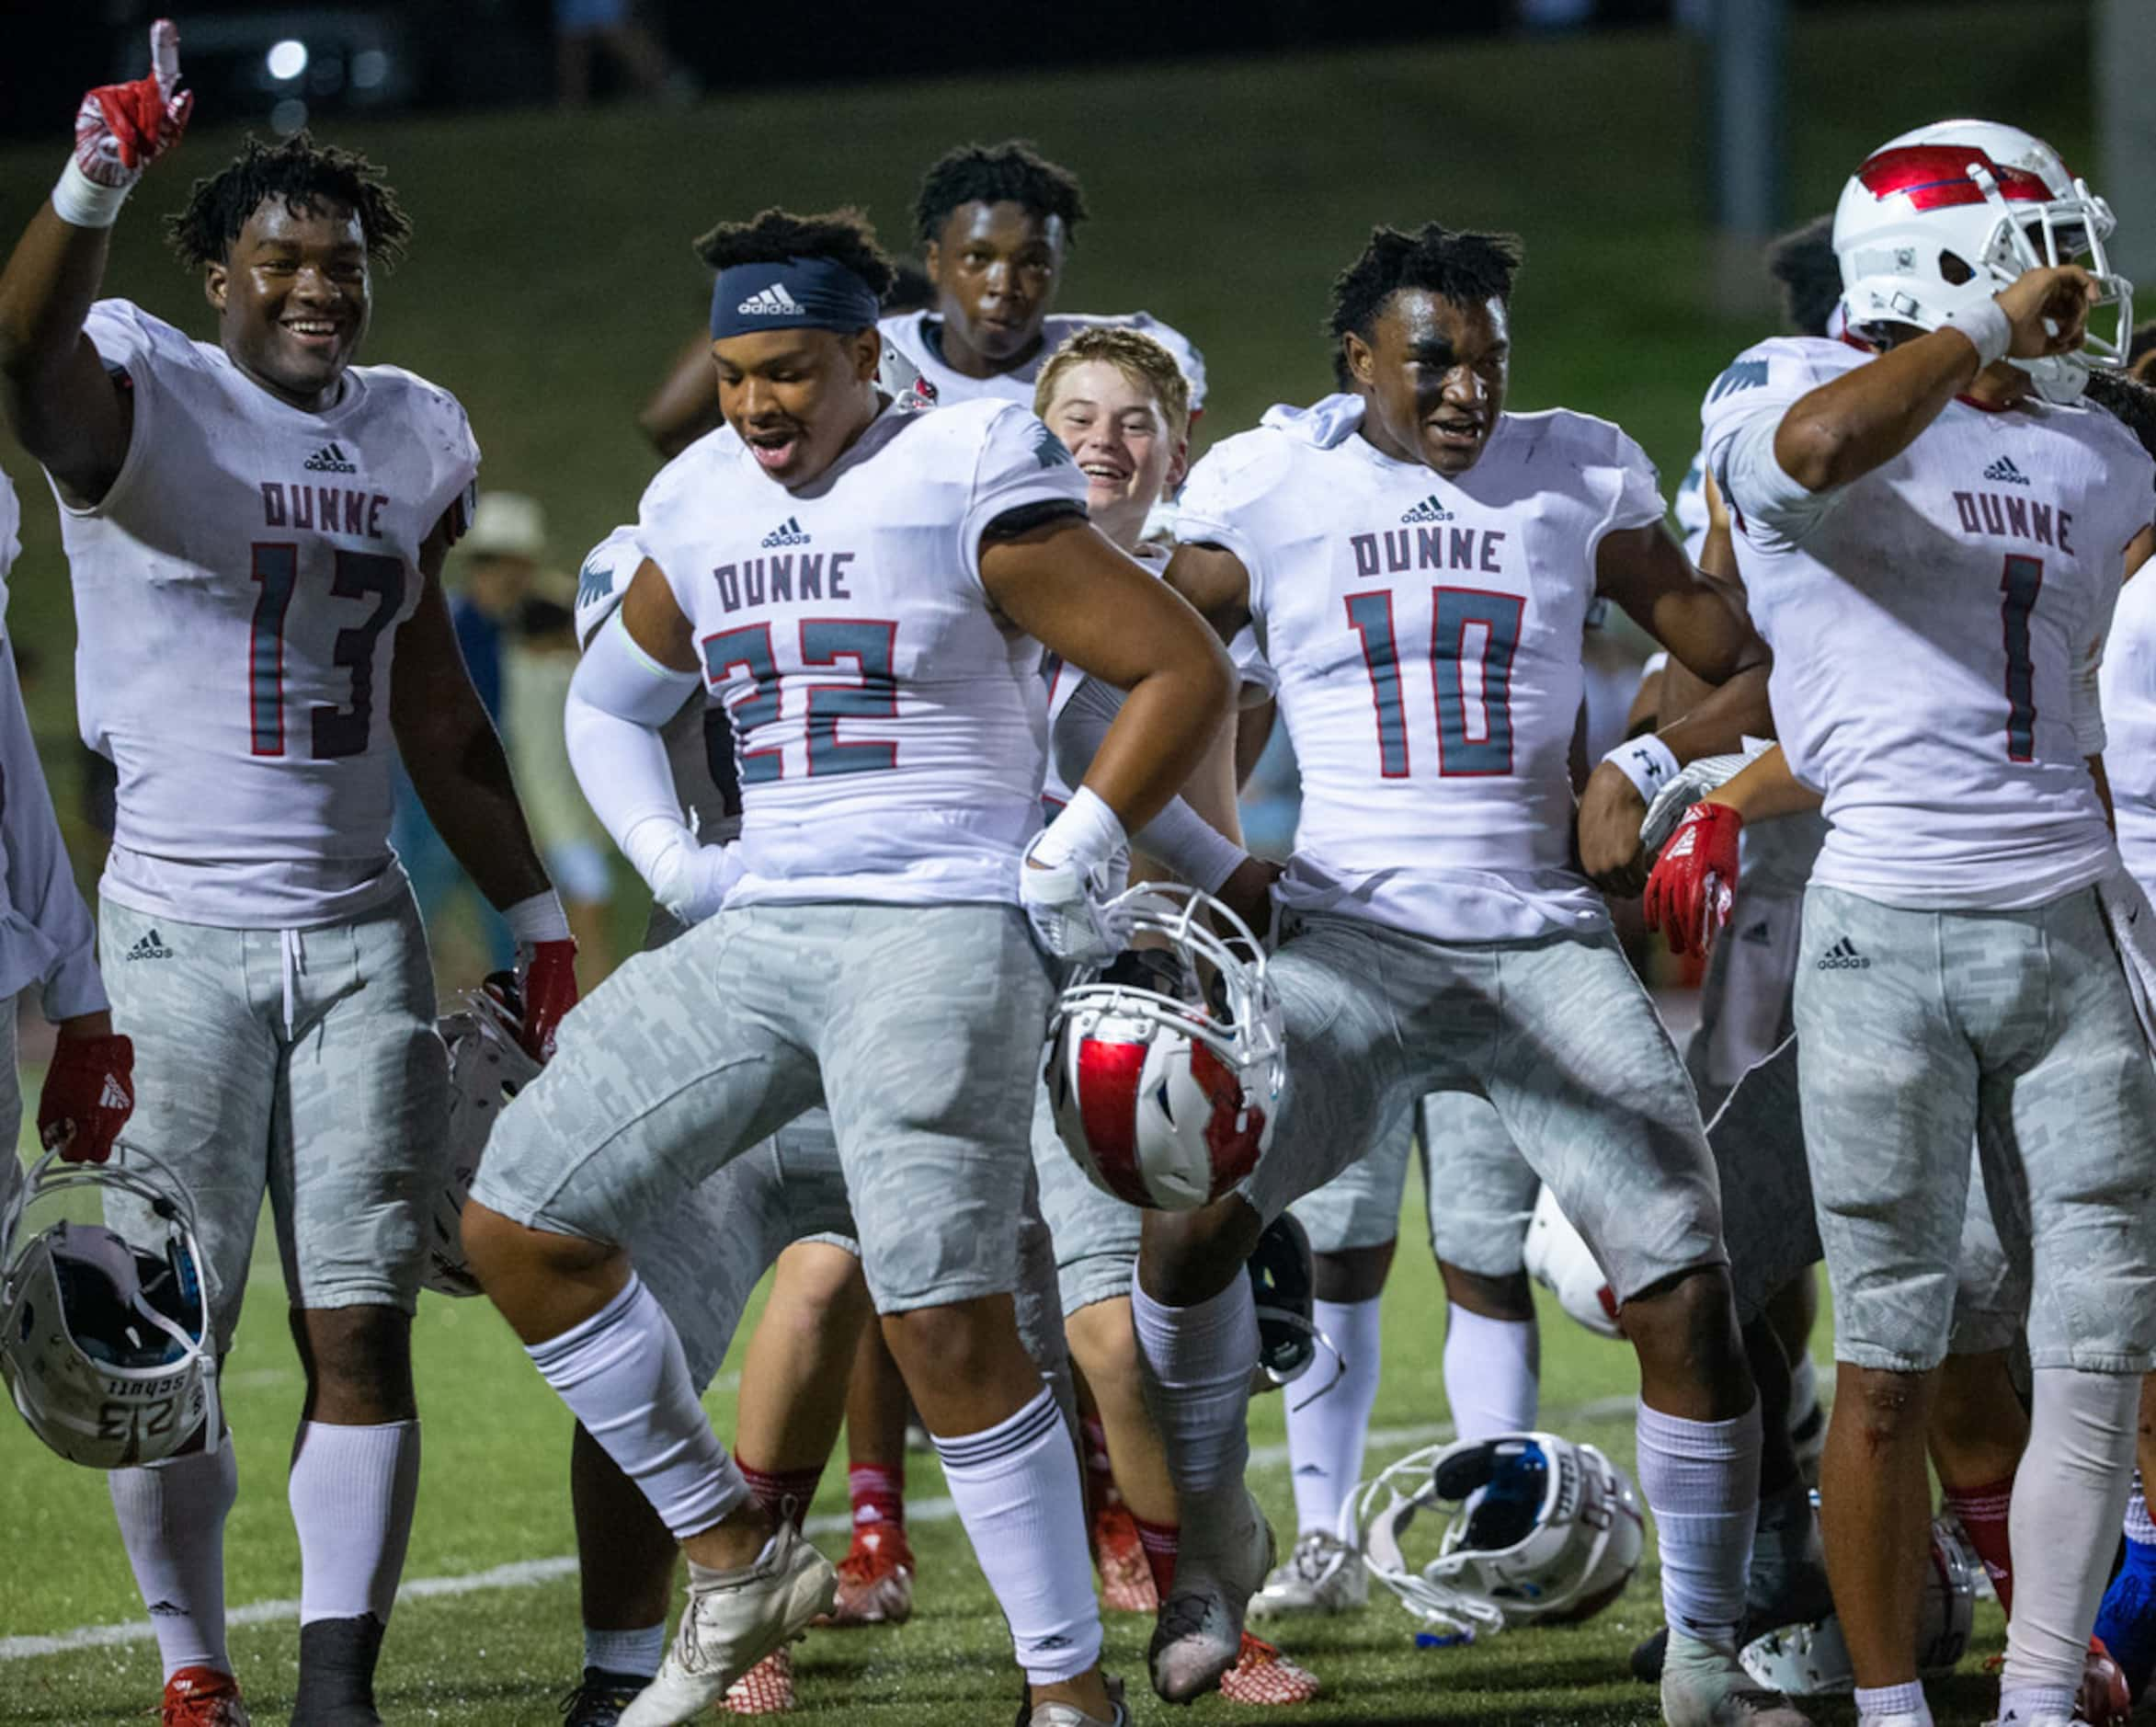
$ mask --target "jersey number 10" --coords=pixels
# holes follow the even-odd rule
[[[1478,589],[1434,587],[1430,656],[1438,743],[1438,771],[1441,777],[1504,775],[1512,772],[1513,742],[1510,701],[1510,673],[1521,635],[1524,600],[1519,596]],[[1411,771],[1409,731],[1391,591],[1351,594],[1346,601],[1349,624],[1359,635],[1372,685],[1377,725],[1381,777],[1407,778]]]
[[[372,609],[359,624],[338,631],[332,645],[332,663],[351,672],[351,705],[315,705],[311,712],[310,756],[317,761],[362,755],[368,747],[373,704],[374,649],[379,637],[402,607],[405,589],[405,565],[394,556],[337,549],[329,593],[341,599],[375,600]],[[257,543],[253,548],[252,579],[261,589],[252,618],[249,667],[251,753],[257,757],[284,757],[286,750],[283,681],[285,619],[298,585],[299,548],[292,543]]]

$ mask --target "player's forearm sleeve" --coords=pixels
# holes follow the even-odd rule
[[[1184,880],[1208,893],[1215,893],[1249,855],[1243,847],[1218,832],[1179,795],[1169,801],[1155,818],[1130,836],[1131,844],[1165,863]],[[1088,677],[1072,694],[1056,721],[1052,743],[1057,772],[1070,786],[1081,784],[1103,738],[1123,704],[1122,693]]]
[[[21,973],[42,980],[41,1010],[51,1022],[109,1009],[97,965],[94,924],[74,880],[24,708],[11,647],[0,636],[0,843],[5,843],[7,899],[14,914],[0,942],[21,940],[34,949]]]
[[[699,678],[664,667],[636,646],[618,612],[596,633],[571,682],[565,709],[565,737],[571,765],[589,806],[621,850],[649,884],[658,860],[692,839],[678,798],[660,726],[676,714]]]
[[[1716,471],[1725,496],[1733,505],[1749,535],[1762,529],[1787,543],[1798,542],[1829,513],[1847,488],[1840,486],[1814,493],[1786,473],[1774,452],[1775,439],[1783,417],[1781,410],[1771,409],[1751,415],[1721,443],[1722,460]]]

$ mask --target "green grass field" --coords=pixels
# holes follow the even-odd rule
[[[1511,226],[1530,254],[1516,308],[1516,406],[1568,404],[1623,421],[1673,477],[1692,454],[1702,385],[1760,326],[1712,310],[1703,49],[1671,33],[1638,31],[1550,42],[1387,49],[1300,62],[1181,63],[1055,77],[758,93],[748,77],[691,113],[499,114],[338,129],[389,166],[419,228],[412,260],[382,288],[370,354],[434,376],[466,401],[487,456],[483,483],[542,496],[564,565],[633,508],[652,465],[630,421],[654,378],[702,315],[703,277],[686,243],[712,220],[772,204],[866,203],[896,247],[919,167],[954,139],[1024,133],[1083,173],[1096,212],[1075,251],[1062,303],[1075,309],[1150,308],[1203,345],[1214,377],[1207,436],[1240,429],[1272,400],[1311,398],[1328,385],[1319,324],[1327,284],[1375,221]],[[417,1334],[428,1459],[407,1580],[449,1580],[400,1607],[382,1676],[390,1720],[471,1727],[548,1721],[578,1662],[565,1475],[569,1423],[487,1307],[427,1298]],[[1792,213],[1825,208],[1865,148],[1895,132],[1949,112],[1991,112],[2048,132],[2078,161],[2088,153],[2086,20],[2078,4],[2031,7],[1984,3],[1803,19],[1792,38]],[[0,1419],[0,1720],[72,1724],[138,1719],[156,1697],[157,1664],[146,1641],[78,1647],[80,1631],[140,1617],[99,1480],[48,1456],[17,1423]],[[1657,1618],[1651,1561],[1619,1606],[1582,1630],[1508,1635],[1466,1651],[1420,1653],[1390,1602],[1288,1639],[1328,1682],[1328,1698],[1298,1718],[1343,1722],[1617,1723],[1655,1720],[1651,1695],[1624,1678],[1623,1653]],[[954,1523],[920,1522],[920,1614],[903,1630],[813,1637],[800,1655],[806,1713],[896,1726],[1007,1719],[1017,1694],[1004,1631]],[[292,1694],[297,1559],[281,1486],[300,1387],[269,1256],[225,1381],[243,1477],[228,1556],[233,1607],[269,1604],[234,1633],[234,1652],[260,1721],[280,1720]],[[63,808],[72,806],[71,620],[52,512],[20,451],[0,442],[29,508],[9,628],[48,662],[32,703]],[[1376,1462],[1443,1423],[1441,1296],[1426,1253],[1403,1252],[1388,1302]],[[141,192],[118,232],[108,286],[206,335],[199,294],[160,252],[153,218],[234,141],[207,112],[181,157]],[[1631,1464],[1628,1358],[1553,1314],[1546,1329],[1546,1420]],[[59,167],[65,115],[55,115],[51,147],[0,152],[0,231],[27,219]],[[1290,1503],[1277,1401],[1257,1412],[1258,1489],[1285,1528]],[[1991,1691],[1970,1658],[1962,1678],[1933,1692],[1941,1724],[1983,1720]],[[1110,1661],[1142,1690],[1143,1623],[1113,1624]],[[914,1460],[917,1505],[941,1494],[934,1461]],[[59,1653],[18,1653],[29,1638],[70,1641]],[[730,1419],[730,1378],[711,1400],[723,1431]],[[1979,1647],[1997,1646],[1998,1614],[1984,1607]],[[836,1470],[816,1511],[843,1510]]]

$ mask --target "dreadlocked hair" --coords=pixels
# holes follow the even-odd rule
[[[873,227],[861,211],[850,207],[803,216],[772,206],[746,222],[722,223],[695,241],[697,255],[715,270],[750,263],[782,262],[792,258],[813,257],[833,261],[857,274],[879,300],[890,290],[897,276],[894,265],[876,242]]]
[[[934,163],[925,174],[915,205],[917,234],[923,246],[937,242],[951,213],[966,203],[1014,201],[1039,218],[1060,217],[1067,239],[1089,213],[1080,182],[1073,173],[1043,158],[1029,141],[1013,139],[993,145],[969,143],[956,147]]]
[[[294,215],[315,213],[326,207],[347,208],[359,216],[370,259],[389,269],[404,257],[412,223],[376,165],[357,153],[318,143],[304,129],[271,145],[248,136],[236,157],[215,175],[195,181],[185,207],[165,220],[166,242],[189,269],[222,262],[247,222],[268,199],[279,198]]]
[[[1842,292],[1842,271],[1832,246],[1833,217],[1827,213],[1771,242],[1766,254],[1769,274],[1780,285],[1784,319],[1792,332],[1808,337],[1824,336]]]
[[[1508,301],[1524,254],[1521,240],[1511,234],[1449,230],[1433,221],[1410,234],[1390,226],[1375,227],[1363,254],[1335,279],[1326,330],[1338,352],[1341,337],[1351,332],[1368,342],[1375,321],[1392,294],[1405,289],[1427,290],[1465,306],[1490,300]]]

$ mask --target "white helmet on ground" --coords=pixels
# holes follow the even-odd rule
[[[1637,1568],[1643,1547],[1643,1516],[1633,1484],[1598,1448],[1537,1431],[1423,1448],[1402,1458],[1354,1492],[1343,1511],[1340,1537],[1359,1544],[1367,1569],[1420,1618],[1463,1639],[1530,1623],[1573,1623],[1593,1617],[1621,1593]],[[1434,1514],[1415,1553],[1409,1550],[1409,1528],[1426,1512]]]
[[[1059,1137],[1094,1184],[1129,1204],[1169,1210],[1197,1208],[1222,1195],[1248,1174],[1271,1139],[1284,1073],[1283,1017],[1259,943],[1238,918],[1221,903],[1194,888],[1150,885],[1128,890],[1107,904],[1106,918],[1134,941],[1156,940],[1122,955],[1105,969],[1082,971],[1062,995],[1049,1030],[1046,1080]],[[1215,932],[1207,914],[1229,930],[1229,940]]]
[[[222,1429],[214,1343],[191,1197],[161,1164],[139,1149],[123,1146],[112,1164],[66,1164],[51,1152],[35,1164],[0,1222],[0,1367],[23,1419],[47,1446],[69,1461],[105,1470],[156,1463],[201,1431],[214,1447]],[[59,1220],[31,1235],[22,1232],[30,1207],[67,1193],[119,1189],[146,1201],[164,1228],[163,1239],[152,1245],[130,1240],[99,1224]]]
[[[1581,1235],[1565,1217],[1549,1187],[1543,1187],[1536,1200],[1523,1252],[1524,1267],[1531,1277],[1554,1293],[1566,1312],[1582,1326],[1612,1340],[1622,1336],[1617,1321],[1617,1302],[1607,1279]]]
[[[1979,1563],[1953,1525],[1943,1518],[1933,1525],[1931,1563],[1920,1608],[1916,1656],[1919,1674],[1929,1678],[1951,1672],[1967,1651],[1971,1636]],[[1850,1693],[1855,1685],[1853,1665],[1838,1617],[1831,1614],[1815,1622],[1781,1629],[1752,1640],[1740,1652],[1743,1666],[1755,1682],[1794,1697]]]
[[[445,1149],[446,1180],[436,1191],[428,1218],[428,1264],[422,1277],[426,1287],[448,1297],[471,1297],[482,1293],[462,1247],[461,1215],[479,1169],[488,1136],[505,1104],[540,1072],[540,1065],[522,1047],[508,1012],[490,995],[479,990],[466,995],[461,1007],[438,1024],[450,1058],[450,1096]]]
[[[2099,307],[2111,310],[2101,335],[2093,320],[2082,350],[2041,359],[2017,360],[2047,399],[2065,404],[2079,397],[2092,364],[2122,364],[2132,330],[2131,283],[2111,271],[2104,243],[2116,226],[2112,212],[2047,143],[2017,127],[1956,119],[1901,134],[1871,154],[1847,182],[1836,209],[1832,239],[1845,284],[1842,303],[1851,331],[1863,337],[1893,324],[1936,330],[1956,313],[1993,295],[2028,269],[2081,261],[2099,283]]]

